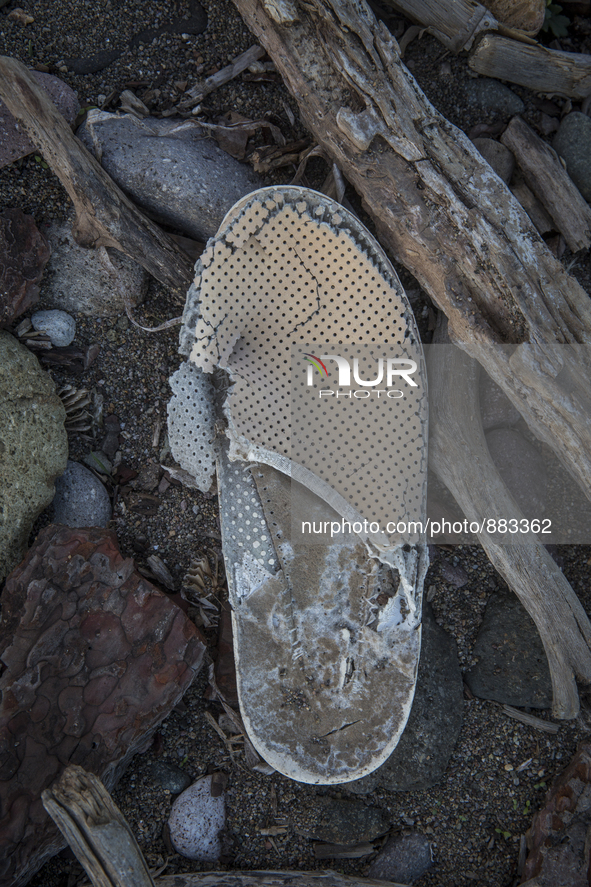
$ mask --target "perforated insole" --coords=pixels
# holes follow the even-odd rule
[[[423,512],[426,463],[426,394],[421,350],[413,318],[398,281],[380,249],[353,216],[322,195],[285,188],[258,191],[235,208],[201,258],[201,271],[195,283],[199,301],[191,360],[208,373],[218,366],[227,370],[233,382],[226,404],[232,457],[251,458],[293,473],[292,459],[304,470],[300,479],[344,515],[346,502],[356,513],[385,527],[389,520],[420,519]],[[335,393],[339,388],[336,362],[324,361],[331,378],[316,378],[311,389],[307,384],[305,354],[316,342],[358,364],[346,405]],[[387,358],[414,360],[418,367],[415,388],[400,377],[387,378]],[[301,348],[301,385],[291,385]],[[323,396],[318,412],[320,384],[335,394]],[[403,395],[399,400],[386,398],[393,386]],[[336,493],[331,501],[327,488]]]

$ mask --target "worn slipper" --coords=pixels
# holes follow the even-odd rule
[[[191,358],[171,380],[175,395],[168,408],[172,453],[205,490],[210,486],[216,459],[224,554],[232,609],[238,691],[243,722],[254,745],[268,763],[291,778],[312,784],[339,784],[365,776],[385,761],[396,745],[410,713],[419,661],[421,598],[427,559],[424,541],[427,421],[426,378],[422,351],[412,312],[397,276],[377,242],[352,214],[323,195],[305,188],[281,187],[257,190],[234,206],[201,257],[185,309],[181,348]]]

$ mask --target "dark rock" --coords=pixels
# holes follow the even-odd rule
[[[106,527],[110,520],[112,511],[110,499],[106,489],[99,479],[90,471],[79,463],[68,460],[66,471],[62,475],[56,482],[56,492],[53,501],[54,521],[69,527]]]
[[[389,839],[371,865],[367,874],[367,878],[410,884],[419,879],[432,866],[432,855],[430,843],[425,836],[417,832],[407,834],[397,835]]]
[[[511,151],[501,143],[493,139],[481,137],[473,140],[475,146],[483,157],[503,181],[508,184],[512,176],[515,164],[515,160]]]
[[[522,416],[499,386],[483,371],[480,373],[479,388],[480,409],[483,431],[487,431],[500,426],[514,426]]]
[[[24,555],[33,524],[43,509],[49,505],[54,495],[54,481],[66,467],[68,443],[65,425],[66,411],[49,375],[42,370],[36,357],[7,332],[0,331],[0,581],[16,566]]]
[[[0,100],[0,168],[14,162],[16,160],[33,152],[36,148],[25,133],[22,127]],[[69,124],[73,124],[79,109],[78,96],[68,85],[58,78],[48,74],[35,71],[30,71],[41,87],[47,92],[53,103]]]
[[[299,822],[296,816],[292,821],[292,826],[297,833],[305,837],[333,844],[348,845],[370,841],[387,832],[392,824],[386,812],[376,807],[366,805],[360,801],[346,799],[342,800],[325,797],[318,797],[315,802],[319,817],[311,826],[307,819],[303,822]]]
[[[422,624],[422,645],[415,696],[407,725],[395,750],[388,760],[373,773],[345,786],[352,791],[361,794],[369,793],[379,786],[392,791],[411,791],[429,788],[441,780],[461,729],[463,705],[463,682],[458,660],[455,641],[436,623],[429,605],[425,603]]]
[[[74,58],[65,58],[64,63],[72,72],[78,75],[86,75],[96,73],[107,67],[119,58],[123,54],[123,49],[114,49],[110,50],[102,50],[88,57]]]
[[[158,725],[178,703],[200,669],[205,649],[197,630],[177,607],[135,571],[133,561],[120,555],[114,533],[99,529],[80,530],[51,526],[42,531],[21,565],[9,576],[3,593],[0,629],[0,658],[5,668],[0,679],[0,847],[0,883],[5,887],[23,887],[48,858],[64,847],[66,842],[42,807],[41,792],[55,780],[69,763],[79,764],[101,778],[110,791],[134,754],[148,747]]]
[[[510,428],[498,428],[485,433],[486,441],[492,459],[509,491],[525,516],[530,519],[540,519],[545,511],[547,474],[544,460],[537,448],[524,437],[518,430]]]
[[[552,703],[552,692],[550,674],[544,649],[534,622],[515,595],[504,593],[494,593],[489,600],[481,627],[476,639],[473,654],[479,660],[465,675],[466,683],[475,696],[519,707],[550,708]]]
[[[162,762],[155,762],[150,768],[150,773],[153,780],[167,790],[172,794],[178,794],[184,791],[192,782],[190,775],[178,767]]]
[[[465,89],[468,101],[484,109],[499,113],[506,117],[522,113],[525,107],[521,99],[508,87],[496,80],[485,78],[468,81]]]
[[[565,160],[568,173],[586,201],[591,202],[591,119],[588,115],[577,112],[572,112],[563,118],[558,131],[553,141],[553,147],[561,157]]]
[[[591,867],[591,847],[588,836],[591,825],[591,807],[589,803],[591,792],[591,744],[584,742],[578,745],[576,753],[567,767],[554,781],[546,797],[545,807],[536,814],[526,835],[529,854],[526,860],[521,883],[531,882],[542,887],[555,887],[562,884],[571,887],[588,887]]]
[[[117,251],[100,247],[94,250],[81,248],[74,240],[71,232],[72,224],[67,223],[53,223],[47,232],[51,253],[42,287],[45,301],[59,309],[92,316],[117,315],[125,312],[124,292],[130,300],[132,307],[144,301],[148,286],[148,275],[138,264]]]
[[[39,284],[50,255],[50,250],[46,240],[36,227],[33,217],[26,215],[19,209],[9,209],[0,212],[0,328],[10,323],[38,301],[39,293]]]
[[[77,135],[95,156],[100,153],[102,166],[120,187],[140,206],[159,221],[179,229],[183,234],[204,241],[216,233],[226,213],[241,197],[262,186],[263,182],[251,169],[223,152],[196,121],[148,118],[140,120],[131,115],[120,116],[92,110]]]

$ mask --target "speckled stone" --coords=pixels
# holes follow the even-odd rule
[[[53,501],[54,515],[55,522],[71,527],[106,527],[111,518],[111,502],[105,487],[92,472],[79,463],[68,460],[66,472],[56,481],[56,493]]]
[[[212,776],[205,776],[186,789],[174,802],[168,822],[172,844],[179,854],[189,859],[205,862],[214,862],[219,860],[222,848],[220,834],[225,825],[226,810],[225,797],[223,793],[214,798],[211,792]]]
[[[89,150],[101,155],[101,164],[114,181],[141,207],[158,220],[179,229],[183,234],[204,241],[216,233],[226,213],[241,197],[262,186],[263,180],[247,165],[241,163],[219,148],[196,122],[187,120],[180,126],[178,120],[149,118],[140,121],[130,115],[121,116],[92,110],[77,134]]]
[[[43,509],[49,505],[54,495],[54,480],[65,469],[68,452],[67,434],[64,426],[66,411],[55,391],[55,386],[49,375],[42,370],[36,357],[7,332],[0,331],[0,580],[17,565],[24,555],[33,524]]]
[[[44,310],[35,312],[31,318],[31,322],[35,330],[46,333],[49,337],[52,344],[57,347],[65,347],[71,344],[75,337],[76,331],[76,324],[74,319],[68,314],[61,310],[53,309],[55,310]]]

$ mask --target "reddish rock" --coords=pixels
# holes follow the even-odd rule
[[[0,328],[9,324],[22,313],[37,302],[39,294],[39,284],[50,255],[50,249],[46,240],[36,227],[33,217],[25,214],[19,209],[9,208],[0,212]]]
[[[529,853],[523,870],[522,884],[534,878],[537,887],[555,887],[562,884],[572,887],[588,887],[591,867],[591,850],[589,836],[591,825],[591,743],[579,743],[576,753],[564,771],[558,775],[547,794],[545,807],[536,814],[526,835]]]
[[[4,104],[0,100],[0,168],[5,166],[34,151],[36,146],[31,142],[21,124],[17,121]],[[48,94],[54,104],[70,125],[74,123],[79,108],[78,95],[66,83],[54,76],[36,71],[31,71],[39,84]]]
[[[0,658],[3,668],[0,683],[0,881],[3,887],[24,886],[43,863],[66,844],[43,808],[39,795],[73,762],[98,775],[111,790],[133,755],[148,748],[157,727],[179,701],[201,667],[205,648],[199,633],[182,611],[135,570],[134,562],[121,556],[114,533],[100,529],[75,529],[54,525],[44,529],[20,566],[9,576],[2,597],[2,620],[0,624]]]

